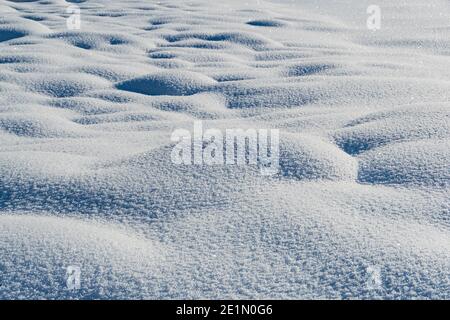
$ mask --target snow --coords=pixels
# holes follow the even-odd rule
[[[130,299],[219,298],[450,299],[450,80],[449,1],[439,0],[379,1],[382,22],[380,31],[366,29],[367,8],[373,1],[289,0],[210,1],[202,0],[124,1],[0,0],[0,299]],[[171,161],[171,134],[178,129],[191,130],[195,121],[201,121],[205,129],[280,129],[280,169],[277,175],[262,175],[255,165],[177,165]],[[67,30],[67,8],[75,3],[81,10],[81,30]],[[66,271],[69,266],[81,267],[81,289],[67,290]],[[380,271],[376,289],[368,285],[375,269]]]

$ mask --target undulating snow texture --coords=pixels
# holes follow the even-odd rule
[[[79,299],[270,298],[281,299],[450,298],[450,2],[445,0],[305,1],[113,0],[0,0],[0,299]],[[263,128],[280,130],[280,169],[277,175],[265,176],[252,166],[175,165],[171,160],[171,133],[178,128],[190,129],[200,119],[209,128]],[[366,27],[368,5],[380,5],[382,29],[374,31]],[[66,8],[75,4],[81,9],[81,30],[68,30]],[[67,266],[80,266],[80,288],[67,289]]]

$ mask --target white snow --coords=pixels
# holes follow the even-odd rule
[[[256,0],[240,1],[175,0],[145,1],[90,0],[82,1],[46,0],[0,0],[0,299],[219,298],[445,299],[450,297],[450,26],[450,4],[447,0],[409,1]],[[178,128],[189,129],[200,119],[205,128],[274,128],[280,130],[280,173],[264,177],[255,166],[217,165],[177,165],[171,162],[171,133]],[[367,7],[373,3],[381,6],[381,30],[366,29]],[[73,291],[66,289],[66,267],[81,267],[81,289]],[[81,30],[67,30],[68,6],[75,4],[81,8]],[[381,285],[375,289],[368,286],[373,268],[380,268]]]

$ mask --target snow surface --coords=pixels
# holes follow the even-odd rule
[[[445,0],[371,1],[361,0],[341,1],[311,0],[299,1],[115,0],[0,0],[0,299],[217,298],[385,298],[450,298],[450,2]],[[179,128],[190,128],[197,119],[212,128],[280,128],[280,174],[264,177],[252,166],[174,165],[170,159],[172,131]],[[376,31],[366,29],[367,8],[373,1],[382,8],[382,28]],[[66,29],[67,7],[75,2],[81,9],[81,31]],[[81,290],[66,289],[66,267],[71,265],[81,266]],[[367,285],[373,268],[380,270],[380,282],[376,289]]]

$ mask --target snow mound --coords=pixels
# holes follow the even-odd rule
[[[391,144],[366,152],[359,156],[360,163],[359,180],[366,183],[389,184],[415,185],[419,186],[428,185],[440,187],[448,187],[450,182],[450,172],[447,161],[450,155],[450,140],[424,140]]]
[[[77,96],[89,91],[109,86],[109,82],[97,77],[88,75],[77,75],[55,74],[50,76],[46,75],[32,77],[35,79],[29,79],[28,82],[31,89],[47,95],[60,98]]]
[[[116,52],[131,53],[137,49],[146,50],[154,46],[139,41],[134,37],[117,33],[81,32],[70,32],[58,33],[50,35],[51,39],[61,40],[75,47],[87,50],[111,51]]]
[[[450,127],[448,119],[450,115],[447,107],[439,104],[434,106],[427,105],[423,105],[407,107],[400,107],[393,110],[379,112],[356,119],[347,124],[344,128],[336,132],[335,137],[338,145],[349,154],[355,154],[381,146],[398,141],[428,139],[441,139],[450,137]]]
[[[207,47],[210,45],[215,46],[210,42],[223,42],[242,46],[247,47],[251,49],[258,50],[267,50],[267,49],[279,47],[279,44],[274,41],[267,38],[259,34],[254,33],[240,32],[225,32],[212,34],[208,33],[192,32],[188,32],[184,33],[180,33],[176,35],[172,35],[165,38],[169,43],[173,43],[182,42],[186,40],[202,40]],[[202,43],[201,41],[196,43]]]
[[[59,116],[48,116],[26,113],[21,113],[17,114],[13,113],[5,113],[0,115],[0,128],[5,131],[19,136],[41,138],[68,137],[81,137],[86,130],[78,125]]]
[[[2,260],[0,264],[2,285],[0,292],[3,299],[52,299],[59,298],[71,299],[82,297],[94,299],[103,298],[139,298],[137,289],[143,282],[151,280],[151,272],[160,263],[164,254],[160,245],[130,232],[122,227],[111,224],[66,217],[58,217],[29,214],[16,214],[12,215],[0,215],[0,249]],[[67,286],[67,269],[71,266],[79,267],[81,272],[81,291],[70,291]]]
[[[289,135],[281,138],[280,153],[280,169],[283,176],[299,179],[312,180],[320,179],[331,180],[342,180],[353,181],[357,179],[358,165],[357,160],[343,152],[339,148],[332,144],[313,137]]]
[[[203,75],[191,72],[181,72],[167,71],[143,76],[122,82],[116,85],[117,89],[128,91],[149,95],[171,95],[175,96],[186,95],[191,95],[202,91],[216,83],[213,79]]]
[[[47,33],[51,32],[50,29],[36,21],[21,19],[13,16],[15,15],[8,14],[8,11],[3,11],[3,7],[1,12],[5,12],[5,16],[0,17],[0,43],[5,42],[12,41],[26,36],[35,35],[43,35]]]

